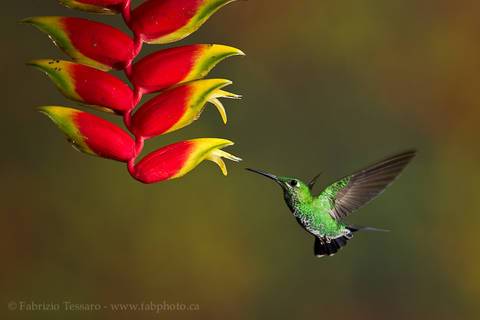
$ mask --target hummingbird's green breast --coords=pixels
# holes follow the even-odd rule
[[[333,238],[343,235],[345,227],[341,222],[336,220],[331,216],[330,212],[334,207],[334,198],[338,191],[344,188],[345,185],[349,183],[348,179],[343,179],[329,186],[317,197],[313,197],[311,202],[307,204],[300,204],[297,209],[298,215],[302,223],[310,233],[320,236],[326,236]]]
[[[329,199],[323,198],[317,198],[313,200],[313,201],[311,206],[305,210],[306,209],[300,210],[300,218],[302,222],[308,231],[318,236],[327,236],[331,238],[339,236],[341,231],[344,227],[341,223],[333,219],[329,213],[330,203]]]

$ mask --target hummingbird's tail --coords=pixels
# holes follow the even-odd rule
[[[335,254],[338,250],[346,245],[348,240],[352,238],[353,234],[350,236],[343,236],[333,239],[332,238],[330,242],[326,242],[322,241],[317,237],[315,237],[314,248],[314,252],[315,256],[320,257],[322,257],[326,255],[330,256]]]
[[[388,232],[389,230],[361,226],[349,224],[345,224],[345,226],[351,233],[331,240],[330,242],[326,242],[322,241],[317,237],[315,237],[314,250],[314,254],[318,257],[322,257],[326,255],[330,256],[335,254],[336,252],[347,244],[347,241],[353,238],[353,233],[360,230],[384,232]]]
[[[389,232],[390,230],[376,228],[370,227],[361,226],[357,225],[349,224],[345,224],[346,228],[352,232],[355,232],[360,230],[369,231],[385,232]]]

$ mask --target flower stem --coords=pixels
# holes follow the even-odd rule
[[[132,112],[136,107],[139,103],[142,97],[143,93],[141,89],[134,85],[134,96],[132,105],[131,109],[124,113],[123,117],[124,123],[127,129],[131,132],[132,118]],[[143,42],[141,38],[134,34],[134,47],[132,51],[131,59],[127,63],[124,70],[127,77],[129,79],[132,73],[133,62],[140,52],[142,48]],[[134,137],[135,141],[135,151],[133,157],[128,161],[127,166],[129,172],[132,177],[136,179],[135,170],[135,161],[138,156],[141,152],[143,148],[144,144],[144,137]],[[122,13],[123,18],[126,24],[130,27],[131,17],[131,0],[125,0],[123,8]]]
[[[122,15],[124,20],[128,27],[130,25],[131,15],[131,0],[125,0],[122,12]]]
[[[142,137],[135,137],[135,158],[140,154],[143,148],[144,144],[144,138]]]
[[[125,126],[127,129],[127,130],[131,131],[131,111],[133,110],[128,110],[123,114],[123,118]]]
[[[135,159],[133,158],[128,161],[127,166],[128,171],[132,177],[136,179],[135,174]]]
[[[127,63],[125,67],[125,73],[128,78],[130,78],[132,71],[133,61],[138,55],[141,50],[142,46],[143,46],[143,42],[139,37],[135,36],[134,39],[134,47],[133,49],[131,58]]]
[[[137,157],[141,152],[143,148],[144,144],[144,138],[142,137],[135,137],[135,149],[134,156],[130,159],[129,160],[127,164],[127,168],[129,172],[132,177],[138,180],[136,177],[135,168],[135,161]]]

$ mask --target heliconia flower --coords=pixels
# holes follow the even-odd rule
[[[129,76],[130,81],[145,94],[162,90],[181,83],[202,78],[219,62],[228,57],[236,55],[244,55],[244,53],[238,49],[228,46],[211,44],[189,45],[165,49],[151,54],[143,58],[133,65],[132,72]]]
[[[79,102],[85,105],[108,112],[114,112],[120,114],[133,108],[133,94],[131,89],[122,81],[109,73],[77,63],[61,60],[46,59],[30,61],[28,64],[43,71],[47,74],[62,93],[68,98]]]
[[[89,154],[120,161],[127,162],[135,156],[135,141],[123,130],[119,127],[97,116],[78,110],[70,108],[55,106],[45,106],[38,109],[41,112],[48,116],[59,128],[65,135],[67,139],[76,150]]]
[[[143,183],[154,183],[164,180],[178,178],[184,175],[193,169],[204,160],[209,160],[218,164],[221,169],[223,174],[227,176],[227,169],[221,157],[235,161],[241,161],[241,159],[230,154],[220,149],[227,146],[235,144],[229,140],[213,138],[202,138],[184,141],[167,146],[150,153],[137,163],[131,171],[132,176]]]
[[[235,0],[148,0],[132,11],[130,24],[129,25],[133,32],[145,42],[150,43],[162,44],[177,41],[186,37],[195,31],[216,11],[228,3]]]
[[[240,98],[240,96],[222,90],[220,89],[232,83],[231,81],[223,79],[208,79],[189,82],[179,86],[174,87],[160,94],[147,102],[138,109],[132,118],[130,129],[137,139],[139,138],[148,139],[162,134],[180,129],[190,124],[198,118],[204,109],[207,102],[211,102],[216,106],[222,117],[225,124],[227,120],[225,110],[218,98],[222,97],[233,98]]]
[[[45,106],[38,109],[57,125],[75,149],[82,152],[127,163],[128,172],[136,179],[144,183],[151,183],[180,177],[192,170],[204,160],[214,161],[221,169],[223,174],[227,176],[227,170],[222,157],[236,162],[242,160],[220,149],[234,144],[226,139],[204,138],[184,141],[164,147],[149,154],[137,162],[137,158],[143,148],[145,139],[183,128],[199,118],[208,101],[215,105],[225,124],[227,119],[225,110],[219,98],[241,98],[222,89],[232,81],[221,79],[201,80],[217,63],[230,56],[245,54],[238,49],[222,45],[210,44],[190,45],[166,49],[149,55],[133,64],[144,43],[168,43],[182,39],[198,29],[214,12],[233,0],[145,0],[135,9],[131,10],[131,0],[56,0],[67,7],[92,13],[107,14],[121,13],[125,22],[133,33],[133,37],[111,26],[86,19],[54,16],[26,18],[20,22],[31,24],[48,35],[54,43],[76,62],[48,59],[33,61],[29,63],[47,74],[64,96],[86,106],[122,115],[125,125],[134,137],[116,125],[95,115],[71,108],[56,106]],[[146,103],[133,114],[133,110],[141,100],[143,94],[162,91],[159,95]],[[106,72],[112,69],[123,70],[132,83],[131,87],[116,77]]]
[[[23,23],[29,23],[35,26],[40,30],[48,34],[55,44],[76,61],[99,69],[107,71],[111,69],[122,69],[129,64],[133,57],[134,51],[133,40],[125,33],[111,26],[85,19],[65,17],[35,17],[22,20]]]
[[[125,0],[56,0],[66,6],[72,9],[74,9],[93,13],[106,14],[115,14],[121,12],[124,4]]]

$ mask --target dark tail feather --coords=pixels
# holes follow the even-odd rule
[[[385,232],[389,232],[389,230],[360,226],[356,225],[346,224],[345,226],[351,233],[345,235],[334,239],[332,239],[330,243],[325,243],[321,241],[318,237],[315,237],[314,248],[314,253],[317,257],[321,257],[326,255],[330,256],[335,254],[336,252],[347,244],[347,241],[353,238],[353,233],[360,230],[371,231]]]
[[[335,254],[338,250],[346,245],[349,238],[345,237],[347,236],[343,236],[338,238],[332,239],[330,243],[325,243],[321,242],[319,238],[315,236],[314,249],[314,253],[317,257],[321,257],[326,255],[330,256]]]
[[[333,240],[338,248],[340,249],[341,248],[347,244],[347,241],[348,239],[344,237],[340,237],[340,238],[333,239]]]
[[[331,243],[325,243],[326,251],[327,251],[327,255],[331,255],[335,254],[338,250],[338,249],[334,241],[329,242]]]
[[[349,224],[345,224],[346,228],[352,232],[355,232],[361,230],[368,231],[385,232],[389,232],[390,230],[376,228],[370,227],[366,227],[357,225]]]
[[[326,247],[321,242],[319,238],[317,237],[315,237],[314,248],[314,253],[317,257],[321,257],[327,254]]]

